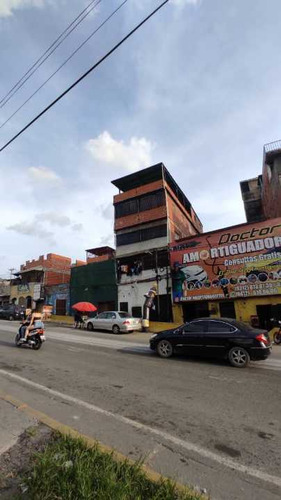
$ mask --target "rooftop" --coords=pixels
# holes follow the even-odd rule
[[[167,183],[179,200],[189,213],[191,212],[191,204],[185,195],[171,175],[163,163],[159,163],[144,169],[112,181],[112,184],[118,188],[121,191],[125,192],[130,190],[162,179],[166,181]]]
[[[116,251],[112,248],[108,246],[104,246],[102,247],[98,247],[85,250],[88,253],[90,253],[94,255],[101,256],[107,254],[111,254],[115,252]]]

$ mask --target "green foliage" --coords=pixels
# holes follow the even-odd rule
[[[87,448],[82,440],[72,438],[59,435],[56,440],[47,446],[43,453],[35,454],[33,468],[30,477],[25,481],[28,488],[28,498],[36,500],[146,500],[199,500],[200,496],[189,492],[179,492],[171,481],[163,480],[157,483],[149,480],[141,468],[141,463],[131,464],[127,461],[120,462],[115,460],[113,454],[102,452],[98,446]]]

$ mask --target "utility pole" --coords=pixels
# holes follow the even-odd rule
[[[13,268],[9,268],[10,274],[10,278],[11,280],[13,276],[13,272],[17,269]]]

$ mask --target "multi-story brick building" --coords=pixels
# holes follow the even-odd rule
[[[71,258],[66,257],[50,253],[45,259],[43,255],[36,260],[28,261],[20,267],[19,271],[14,273],[15,277],[11,282],[11,290],[10,295],[13,302],[26,307],[31,307],[38,298],[44,298],[48,302],[49,296],[53,296],[53,300],[54,312],[58,314],[66,314],[69,294],[69,287],[71,263]],[[55,286],[60,286],[57,290],[53,290]]]
[[[136,316],[141,316],[145,296],[153,282],[157,283],[158,292],[155,306],[156,310],[152,312],[152,318],[167,321],[172,320],[170,269],[169,265],[168,246],[170,242],[202,232],[202,225],[191,204],[163,164],[160,163],[111,182],[119,189],[119,194],[114,196],[116,249],[118,289],[118,301],[119,309],[129,312]]]
[[[263,153],[263,163],[262,174],[257,177],[242,181],[240,184],[247,222],[256,222],[281,216],[281,141],[277,141],[265,145]]]

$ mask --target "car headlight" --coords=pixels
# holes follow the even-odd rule
[[[158,334],[156,333],[157,334],[153,334],[150,338],[150,340],[156,337],[157,337]]]

